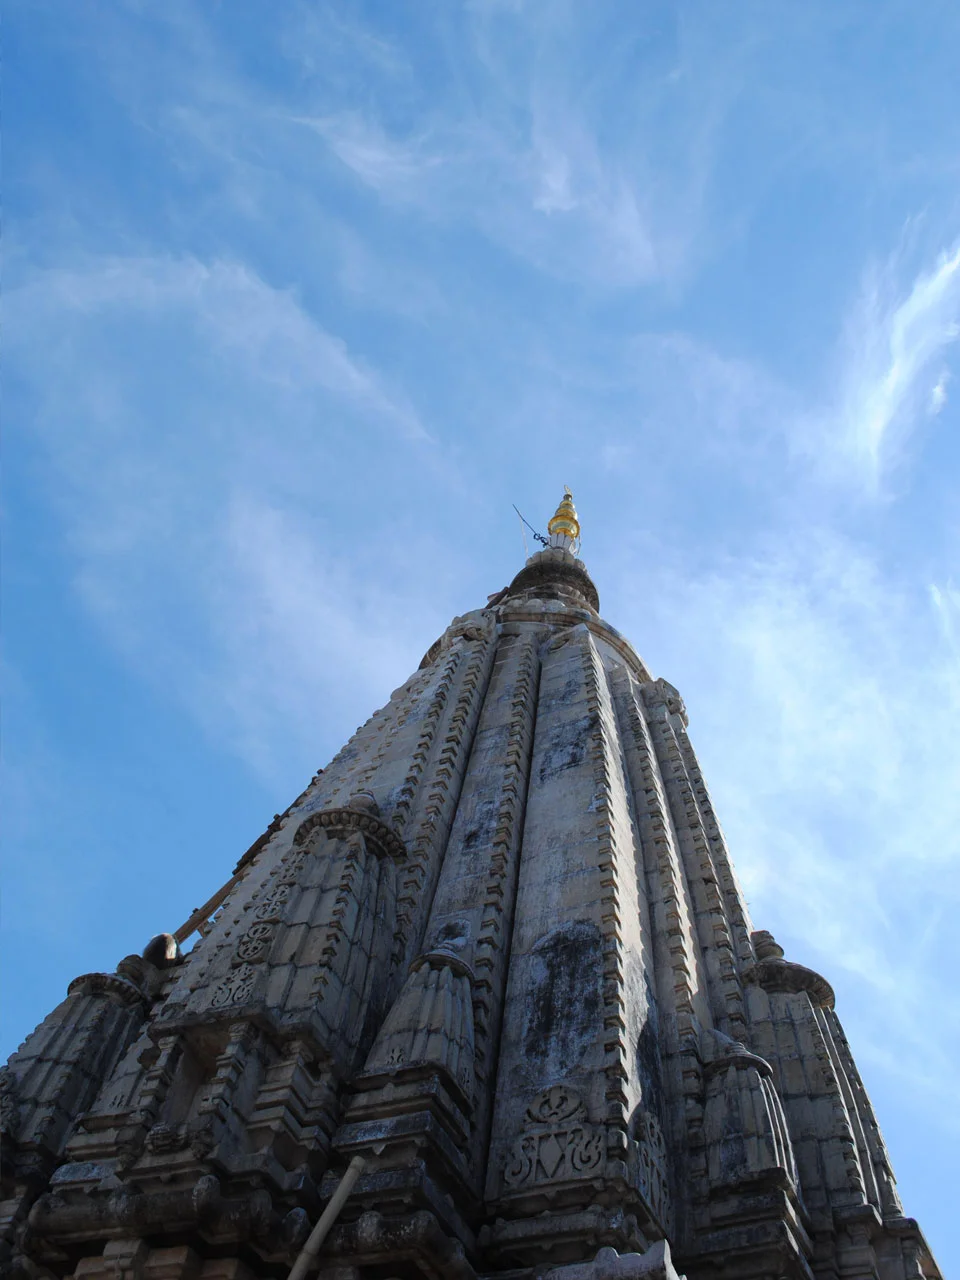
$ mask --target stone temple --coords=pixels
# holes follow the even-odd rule
[[[246,1280],[318,1274],[321,1280],[610,1280],[632,1277],[717,1280],[932,1280],[941,1276],[915,1220],[904,1216],[884,1142],[823,977],[788,959],[769,933],[754,930],[687,731],[687,716],[678,690],[651,675],[627,641],[600,617],[597,591],[577,553],[580,526],[568,492],[551,522],[549,541],[487,605],[454,620],[405,683],[241,858],[230,881],[175,934],[161,934],[111,973],[84,974],[2,1070],[4,1270],[22,1280]]]

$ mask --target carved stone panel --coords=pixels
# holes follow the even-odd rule
[[[562,1182],[602,1175],[605,1164],[605,1130],[588,1123],[585,1108],[579,1095],[564,1085],[555,1085],[536,1097],[527,1108],[524,1129],[511,1148],[503,1173],[503,1181],[508,1189],[519,1189],[533,1184]]]

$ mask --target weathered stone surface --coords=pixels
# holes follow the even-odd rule
[[[319,1255],[323,1280],[508,1277],[512,1280],[702,1280],[934,1280],[939,1274],[914,1220],[904,1217],[881,1136],[824,978],[788,960],[769,934],[754,931],[690,739],[681,695],[648,672],[625,639],[600,618],[597,592],[571,546],[580,525],[568,500],[543,550],[486,607],[454,620],[415,672],[241,858],[230,881],[175,934],[160,934],[111,974],[84,975],[0,1073],[5,1265],[14,1276],[115,1280],[249,1280],[286,1274],[353,1156],[365,1164]]]

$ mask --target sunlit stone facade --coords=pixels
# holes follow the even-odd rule
[[[550,541],[487,606],[454,620],[409,678],[243,857],[230,883],[174,937],[162,935],[112,973],[81,976],[3,1071],[3,1207],[9,1272],[24,1277],[73,1276],[96,1280],[235,1280],[287,1276],[339,1186],[322,1232],[300,1263],[327,1280],[500,1277],[559,1280],[688,1276],[690,1280],[919,1280],[939,1274],[915,1222],[904,1216],[878,1126],[823,978],[786,958],[771,935],[754,930],[689,737],[683,701],[599,615],[597,591],[574,550],[579,529],[571,503],[551,522]]]

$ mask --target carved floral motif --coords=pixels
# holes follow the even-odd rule
[[[244,967],[266,960],[276,932],[276,926],[281,922],[285,908],[292,898],[300,871],[307,856],[307,851],[300,849],[288,854],[281,865],[280,874],[253,911],[253,920],[246,928],[238,941],[232,962],[234,966]],[[241,994],[229,994],[230,978],[228,975],[211,1001],[213,1008],[247,999],[253,984],[251,980],[248,990],[242,983],[234,983],[230,990]]]
[[[264,959],[270,943],[274,936],[274,928],[271,922],[257,921],[249,927],[241,938],[237,946],[236,955],[239,961],[254,962]]]
[[[512,1147],[504,1169],[504,1181],[510,1187],[522,1187],[529,1184],[555,1182],[589,1177],[602,1172],[605,1163],[604,1131],[586,1122],[585,1109],[579,1095],[564,1085],[555,1085],[538,1096],[527,1108],[527,1126]]]
[[[563,1085],[555,1085],[540,1095],[527,1107],[527,1116],[531,1121],[542,1123],[564,1120],[572,1116],[584,1114],[584,1108],[578,1095]]]
[[[221,1008],[233,1004],[244,1004],[252,995],[256,980],[257,970],[247,962],[229,972],[221,982],[213,994],[210,1003],[212,1008]]]

